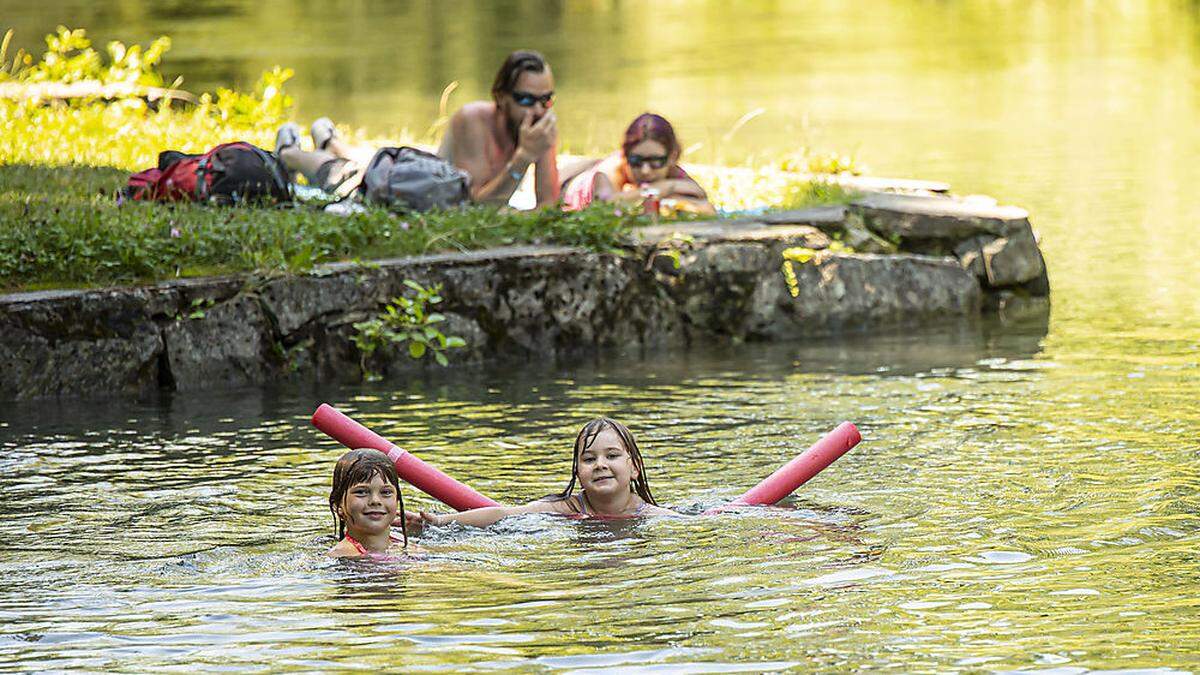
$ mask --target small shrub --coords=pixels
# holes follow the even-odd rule
[[[367,359],[381,347],[391,344],[398,345],[406,344],[410,358],[419,359],[430,353],[439,365],[448,366],[448,360],[444,353],[450,349],[465,347],[467,342],[461,337],[444,335],[436,325],[445,321],[444,315],[430,311],[431,306],[441,303],[441,284],[427,288],[415,281],[405,279],[404,284],[413,292],[411,296],[400,296],[393,299],[377,317],[353,324],[356,332],[352,340],[360,352],[360,362],[364,375],[371,380],[378,376],[370,372],[366,364]]]

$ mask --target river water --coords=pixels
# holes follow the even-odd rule
[[[292,66],[300,119],[324,112],[380,134],[428,126],[445,83],[460,80],[454,103],[484,94],[499,58],[517,45],[541,48],[555,65],[566,146],[603,148],[633,114],[650,107],[674,119],[697,160],[770,161],[801,147],[850,151],[875,174],[947,180],[961,193],[986,193],[1029,209],[1049,264],[1054,306],[1048,317],[792,343],[699,346],[686,352],[610,353],[580,363],[494,365],[404,383],[187,395],[155,402],[22,403],[0,411],[0,670],[329,670],[368,666],[402,671],[631,668],[650,671],[898,669],[902,671],[1200,669],[1200,196],[1200,10],[1194,2],[880,2],[610,3],[305,3],[221,1],[31,5],[0,0],[0,15],[27,45],[62,21],[89,28],[98,41],[175,37],[167,65],[197,89],[247,81],[274,62]],[[326,400],[493,498],[517,502],[556,491],[567,479],[570,439],[588,417],[606,413],[628,422],[644,449],[652,487],[661,502],[695,512],[735,496],[844,419],[858,423],[865,441],[782,506],[704,518],[604,525],[526,516],[485,531],[442,530],[424,539],[425,556],[384,565],[327,561],[332,527],[324,504],[336,446],[307,425],[307,415]],[[737,118],[759,107],[764,112],[726,139]],[[431,502],[406,489],[409,508]]]

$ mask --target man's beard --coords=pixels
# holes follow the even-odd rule
[[[520,122],[514,122],[512,116],[508,114],[508,110],[504,111],[505,125],[508,132],[509,136],[515,145],[519,144],[519,136]]]

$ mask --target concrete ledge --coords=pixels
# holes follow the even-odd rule
[[[562,247],[526,246],[322,266],[307,274],[285,277],[245,276],[174,281],[147,287],[22,293],[0,296],[0,400],[146,394],[150,392],[259,385],[282,379],[312,381],[361,379],[364,360],[352,341],[354,323],[376,315],[387,301],[405,292],[404,279],[442,286],[443,333],[465,337],[469,347],[448,354],[457,364],[501,357],[551,359],[608,346],[685,346],[697,340],[787,340],[812,335],[961,319],[1048,295],[1044,266],[1026,216],[1020,209],[977,208],[946,198],[875,195],[850,205],[772,214],[754,219],[663,224],[638,230],[623,253],[604,254]],[[431,366],[385,347],[365,361],[370,370],[392,375]],[[892,246],[890,253],[849,252],[845,244],[856,231]],[[816,252],[805,263],[791,262],[792,284],[783,274],[784,251],[797,246]]]

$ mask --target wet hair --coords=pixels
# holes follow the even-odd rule
[[[622,147],[623,155],[627,156],[635,146],[644,141],[651,140],[662,144],[666,149],[669,156],[677,157],[681,151],[675,132],[670,122],[660,115],[647,112],[636,117],[626,130]]]
[[[494,80],[491,91],[494,100],[498,102],[501,95],[511,93],[514,89],[521,74],[525,72],[541,73],[546,71],[549,67],[545,59],[539,52],[530,50],[519,50],[510,53],[498,71]]]
[[[329,506],[335,522],[336,536],[340,541],[345,535],[345,522],[338,513],[338,508],[351,487],[360,483],[369,483],[377,474],[396,489],[398,504],[398,512],[405,548],[408,542],[405,521],[405,510],[397,473],[394,464],[388,456],[378,450],[363,448],[348,451],[339,458],[334,468],[331,491],[329,497]]]
[[[614,430],[621,440],[637,472],[637,476],[631,481],[631,488],[647,503],[657,505],[649,487],[642,456],[635,440],[627,428],[621,423],[606,417],[599,417],[585,424],[576,437],[573,449],[571,475],[569,483],[561,493],[551,495],[547,498],[554,501],[566,500],[571,497],[577,480],[577,471],[580,455],[590,447],[600,433],[608,428]]]

